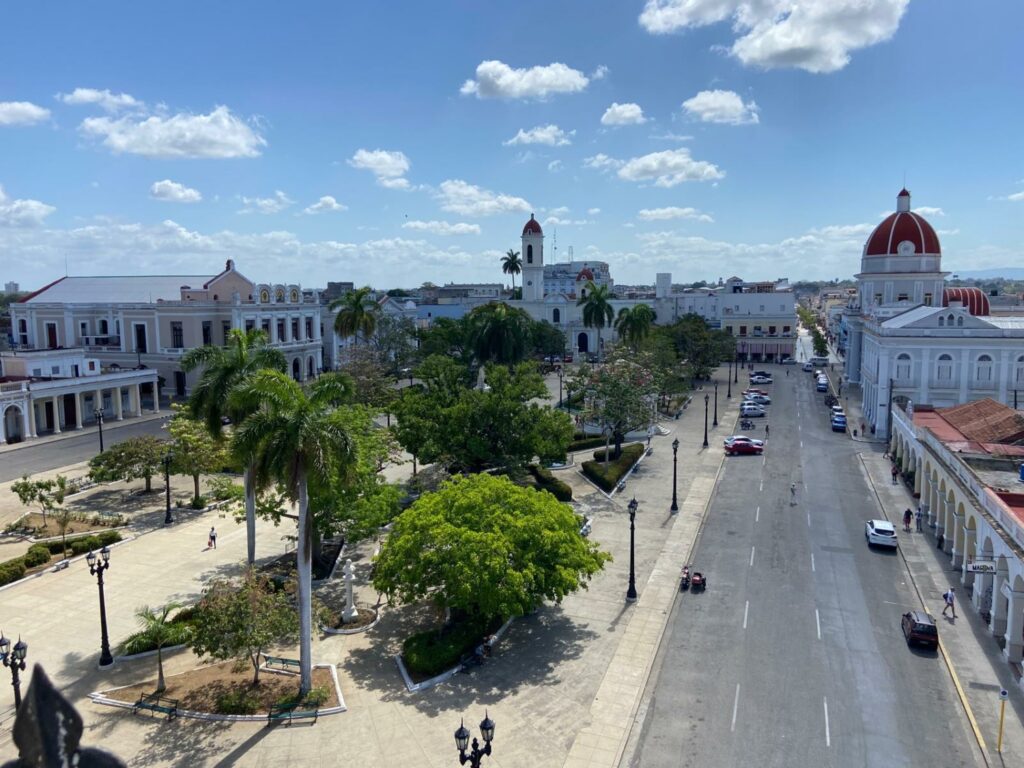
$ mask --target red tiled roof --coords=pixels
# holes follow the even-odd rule
[[[1024,440],[1024,418],[1012,408],[989,398],[947,408],[938,409],[937,413],[969,439],[981,443],[990,443],[1011,444]]]
[[[523,229],[523,236],[529,233],[542,235],[542,230],[540,224],[535,219],[533,214],[531,214],[531,218],[525,225]]]
[[[915,255],[940,254],[941,250],[938,237],[931,225],[922,217],[910,211],[893,213],[877,226],[868,239],[864,251],[864,256],[897,255],[900,242],[907,241],[913,243]]]
[[[972,316],[986,316],[990,314],[989,300],[986,294],[980,289],[976,287],[953,287],[944,289],[943,296],[943,306],[949,306],[951,301],[960,301]]]
[[[44,292],[58,283],[64,280],[67,276],[64,276],[57,279],[37,290],[19,299],[18,303],[24,303]]]

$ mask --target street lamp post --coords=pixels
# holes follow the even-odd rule
[[[104,453],[103,429],[104,415],[104,411],[102,405],[96,412],[95,416],[98,428],[100,453]]]
[[[164,525],[169,525],[174,522],[171,511],[170,467],[172,462],[172,457],[169,451],[164,455],[163,460],[165,479],[165,489],[166,507]]]
[[[115,663],[110,651],[105,606],[103,572],[109,568],[110,550],[105,545],[100,551],[100,559],[94,551],[90,551],[86,557],[91,575],[97,576],[98,581],[101,630],[101,653],[99,665],[102,669]]]
[[[733,364],[734,376],[734,380],[733,378],[734,383],[738,383],[738,360],[736,351],[734,350]]]
[[[11,641],[0,632],[0,660],[3,664],[11,669],[12,685],[14,692],[15,712],[19,709],[21,704],[20,683],[19,672],[24,671],[26,667],[27,644],[20,637],[11,650]]]
[[[561,407],[563,398],[563,369],[560,363],[558,367],[559,389],[559,395],[558,406]]]
[[[708,436],[708,407],[710,396],[707,394],[704,395],[705,412],[704,417],[704,432],[703,447],[705,448],[709,447]]]
[[[716,427],[718,426],[718,415],[717,411],[718,391],[718,383],[716,380],[714,383],[714,415],[713,426]]]
[[[732,361],[730,361],[730,365],[729,374],[727,377],[727,399],[731,399],[732,370]]]
[[[495,725],[485,711],[485,718],[480,724],[480,729],[485,745],[481,748],[477,739],[473,738],[471,748],[469,741],[471,734],[462,721],[454,736],[459,754],[460,765],[470,764],[472,768],[480,768],[482,758],[486,755],[490,755],[492,751],[491,743],[494,737]]]
[[[673,454],[673,489],[671,509],[672,512],[678,512],[677,493],[677,455],[679,444],[678,438],[674,439],[672,444]]]
[[[635,602],[637,598],[637,593],[635,585],[635,517],[638,506],[638,503],[635,497],[629,502],[628,507],[630,523],[630,559],[629,582],[626,597],[626,602]]]

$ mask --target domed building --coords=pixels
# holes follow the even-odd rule
[[[911,210],[911,194],[903,188],[897,196],[896,211],[885,218],[870,234],[863,249],[857,299],[846,309],[844,346],[846,351],[845,379],[861,388],[864,423],[877,434],[889,433],[889,404],[893,398],[942,407],[988,398],[1013,405],[1018,388],[1024,396],[1024,316],[992,315],[988,297],[978,288],[947,288],[941,265],[941,244],[936,231],[924,217]]]

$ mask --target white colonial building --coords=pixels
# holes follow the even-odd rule
[[[988,397],[1013,405],[1017,390],[1024,389],[1024,315],[992,314],[987,296],[977,288],[946,288],[938,236],[926,219],[910,210],[910,193],[904,189],[898,195],[896,212],[887,217],[870,235],[864,248],[858,282],[858,298],[846,309],[846,379],[861,387],[864,419],[877,434],[887,434],[890,400],[901,398],[943,407]]]

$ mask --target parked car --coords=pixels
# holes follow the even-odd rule
[[[802,369],[805,372],[814,372],[814,367],[812,363],[808,361],[803,364]]]
[[[773,374],[769,371],[763,370],[755,370],[750,373],[751,376],[765,376],[770,378]]]
[[[793,357],[786,357],[780,360],[780,364],[785,365],[795,365],[796,361]]]
[[[845,419],[845,414],[841,405],[832,405],[830,409],[832,417],[841,416]]]
[[[816,384],[816,392],[824,392],[828,391],[828,383],[827,379],[819,379]]]
[[[746,402],[741,405],[740,414],[744,417],[764,417],[766,414],[766,410],[764,406],[759,404]]]
[[[833,432],[845,432],[847,428],[847,421],[845,416],[836,416],[831,419],[831,428]]]
[[[742,396],[746,396],[750,394],[756,394],[763,395],[767,396],[769,394],[766,390],[754,388],[748,388],[742,392]]]
[[[740,441],[725,446],[725,453],[730,456],[737,455],[759,455],[764,451],[763,444],[759,445],[749,442]]]
[[[937,650],[939,641],[937,628],[933,617],[925,611],[910,611],[902,615],[901,627],[907,643],[909,647],[915,643],[929,647],[933,650]]]
[[[563,357],[563,362],[570,363],[574,362],[573,361],[573,356],[571,352],[567,353],[565,353]]]
[[[770,376],[758,375],[752,375],[749,380],[751,384],[770,384],[774,382]]]
[[[750,443],[759,446],[763,446],[763,441],[743,435],[736,435],[727,437],[722,441],[725,446],[740,442]]]
[[[765,405],[771,405],[771,400],[769,396],[758,393],[750,393],[743,396],[745,402],[750,402]]]
[[[894,526],[889,522],[885,520],[874,519],[866,521],[865,526],[865,535],[869,546],[874,545],[884,546],[894,548],[898,547],[898,539]]]

